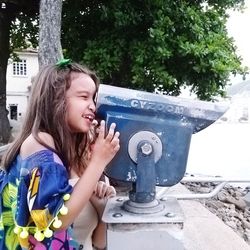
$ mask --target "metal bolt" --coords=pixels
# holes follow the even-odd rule
[[[117,218],[124,216],[120,213],[114,213],[112,216],[116,218]]]
[[[171,218],[175,217],[175,214],[171,212],[167,212],[169,213],[165,214],[166,217]]]
[[[123,201],[123,198],[117,198],[116,201],[121,202]]]
[[[167,201],[169,199],[167,197],[163,197],[159,200],[163,201]]]
[[[144,143],[141,147],[142,153],[145,155],[150,155],[152,152],[152,145],[148,143]]]

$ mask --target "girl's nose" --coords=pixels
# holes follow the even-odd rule
[[[89,106],[89,109],[94,113],[96,109],[96,107],[93,101]]]

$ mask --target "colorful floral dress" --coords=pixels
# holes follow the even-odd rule
[[[55,154],[49,150],[43,150],[33,154],[25,159],[23,159],[18,155],[7,172],[0,170],[0,190],[1,194],[0,205],[0,250],[7,250],[31,249],[42,250],[72,250],[79,249],[79,245],[73,238],[73,231],[71,227],[66,230],[60,230],[61,223],[59,215],[62,216],[67,214],[68,210],[64,203],[66,200],[70,199],[70,195],[72,191],[72,187],[68,182],[68,175],[65,166],[55,161]]]

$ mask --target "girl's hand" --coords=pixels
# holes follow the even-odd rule
[[[93,160],[100,164],[101,163],[102,163],[106,166],[113,158],[116,154],[120,148],[120,146],[119,137],[120,133],[115,131],[116,124],[114,123],[111,124],[107,135],[105,137],[105,121],[102,120],[100,125],[99,132],[99,133],[95,142],[92,149],[91,156],[91,160]]]
[[[116,195],[116,191],[114,187],[102,181],[98,181],[98,182],[94,191],[94,193],[99,199],[108,198],[114,197]]]
[[[114,187],[103,181],[98,181],[95,188],[94,192],[90,199],[90,200],[92,204],[95,208],[97,212],[99,219],[101,220],[108,198],[114,197],[116,195],[116,191]]]
[[[94,245],[99,249],[105,249],[106,243],[106,233],[107,229],[106,224],[102,221],[102,217],[108,198],[112,197],[116,195],[116,192],[114,187],[109,185],[109,181],[107,179],[106,182],[102,181],[98,181],[95,188],[94,193],[91,198],[90,200],[97,212],[99,220],[97,227],[96,227],[92,236],[92,240]]]

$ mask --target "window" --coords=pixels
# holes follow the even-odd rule
[[[13,120],[17,120],[17,112],[18,114],[17,109],[17,104],[11,104],[9,105],[10,111],[10,119]]]
[[[18,76],[26,76],[27,74],[27,72],[26,59],[22,59],[22,60],[14,62],[13,63],[13,75]]]

